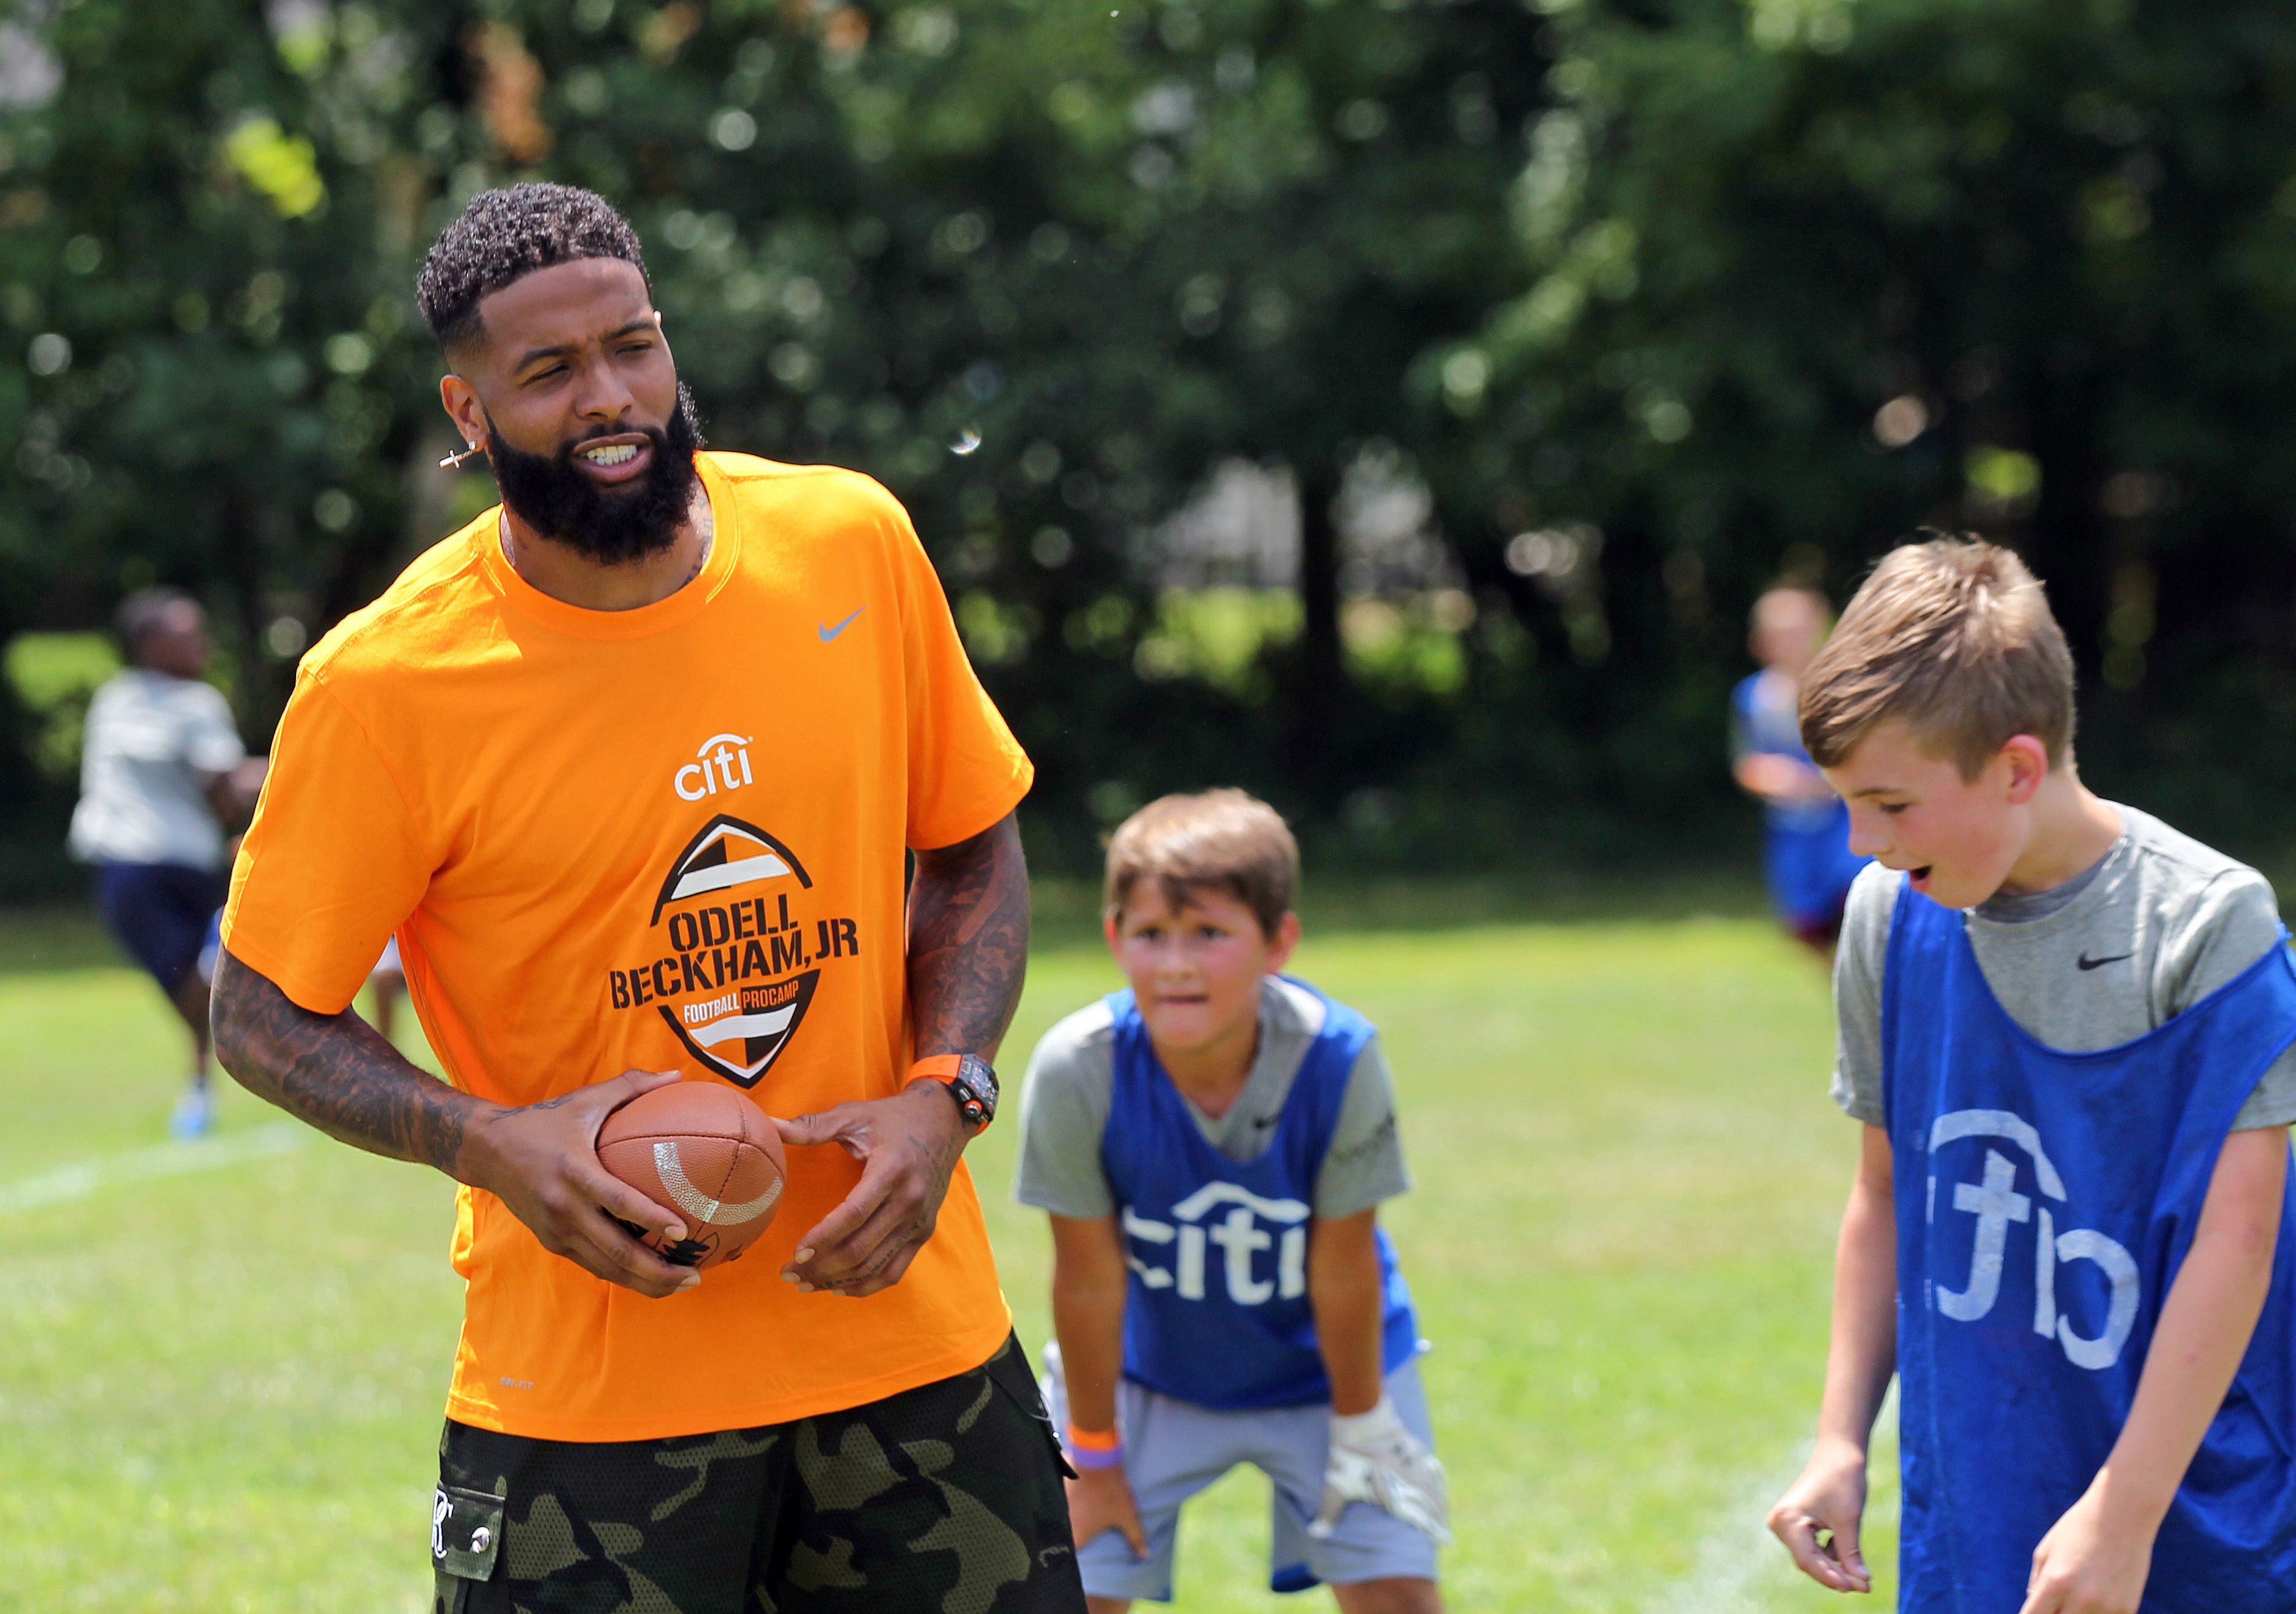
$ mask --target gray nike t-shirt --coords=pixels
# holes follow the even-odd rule
[[[1068,1218],[1092,1219],[1113,1216],[1118,1208],[1102,1165],[1101,1143],[1112,1103],[1114,1047],[1113,1019],[1103,1000],[1070,1015],[1044,1035],[1030,1058],[1021,1097],[1020,1159],[1014,1189],[1017,1200]],[[1333,1218],[1358,1214],[1410,1188],[1399,1140],[1391,1073],[1375,1036],[1361,1051],[1350,1073],[1330,1148],[1317,1175],[1312,1200],[1315,1216]],[[1304,1057],[1324,1022],[1324,1004],[1312,993],[1272,977],[1263,983],[1258,1053],[1244,1087],[1222,1117],[1213,1118],[1180,1095],[1200,1131],[1223,1155],[1242,1163],[1265,1151]]]
[[[2141,1036],[2233,979],[2279,941],[2280,920],[2275,895],[2264,876],[2136,809],[2115,804],[2124,832],[2104,856],[2073,880],[2040,893],[1997,896],[1967,913],[1964,920],[1984,978],[2012,1018],[2043,1044],[2069,1052],[2099,1051]],[[1884,1126],[1882,1069],[1882,995],[1887,945],[1903,876],[1877,864],[1861,872],[1849,892],[1833,973],[1840,1044],[1832,1088],[1836,1102],[1855,1119]],[[2296,1049],[2272,1064],[2234,1121],[2235,1130],[2296,1124]]]

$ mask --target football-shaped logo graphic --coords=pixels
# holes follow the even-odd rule
[[[725,814],[713,818],[678,856],[664,882],[654,906],[653,922],[660,922],[663,909],[672,903],[712,893],[726,892],[758,881],[792,878],[800,888],[809,889],[812,882],[793,853],[767,832]]]
[[[660,1005],[660,1012],[686,1048],[708,1068],[742,1086],[753,1086],[775,1060],[809,1005],[820,972],[810,969],[792,979],[732,989],[726,995],[698,1004],[687,1004],[676,1012],[668,1004]]]
[[[820,977],[819,961],[857,944],[851,922],[808,920],[803,905],[792,915],[791,899],[811,890],[813,881],[790,847],[756,825],[721,813],[709,820],[673,861],[656,897],[652,924],[675,952],[630,976],[627,995],[638,1003],[651,1002],[690,1055],[705,1069],[744,1087],[754,1086],[785,1049],[812,1002]]]

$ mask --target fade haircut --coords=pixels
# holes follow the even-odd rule
[[[1167,795],[1134,813],[1116,830],[1107,849],[1103,913],[1108,919],[1119,922],[1132,893],[1144,881],[1155,881],[1169,908],[1177,913],[1194,892],[1213,889],[1233,897],[1252,911],[1265,936],[1271,938],[1293,905],[1299,883],[1299,853],[1293,834],[1277,811],[1238,789],[1220,789],[1196,794]]]
[[[637,234],[626,219],[601,196],[586,189],[551,183],[529,182],[480,193],[440,234],[427,255],[415,283],[418,303],[440,348],[450,352],[483,334],[478,306],[484,298],[534,271],[567,262],[603,258],[620,259],[636,267],[651,289]]]
[[[2012,551],[1972,538],[1939,538],[1901,545],[1882,559],[1850,602],[1801,681],[1799,716],[1803,745],[1820,768],[1837,767],[1876,725],[1891,719],[1906,722],[1923,750],[1955,762],[1965,779],[1973,779],[2010,738],[2029,733],[2042,741],[2052,769],[2069,759],[2074,731],[2074,673],[2070,654],[2039,582]]]
[[[179,588],[156,586],[134,592],[122,599],[114,614],[114,628],[128,662],[137,665],[144,639],[161,625],[165,617],[181,604],[197,604],[194,596]]]

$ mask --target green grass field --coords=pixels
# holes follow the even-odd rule
[[[1460,1534],[1444,1569],[1454,1610],[1741,1614],[1841,1606],[1790,1573],[1759,1522],[1808,1437],[1818,1389],[1833,1222],[1848,1184],[1855,1137],[1824,1096],[1831,1034],[1820,973],[1759,919],[1504,923],[1382,925],[1374,902],[1302,947],[1298,967],[1381,1023],[1398,1074],[1416,1187],[1389,1216],[1435,1350],[1425,1364]],[[427,1608],[427,1504],[460,1297],[445,1259],[451,1194],[443,1178],[339,1147],[228,1088],[218,1140],[182,1151],[160,1139],[183,1056],[157,994],[78,921],[4,916],[0,938],[0,1207],[11,1229],[0,1273],[0,1609],[395,1614]],[[1193,1613],[1329,1608],[1325,1594],[1283,1600],[1264,1591],[1267,1490],[1257,1474],[1236,1473],[1196,1504],[1183,1528],[1178,1609]],[[972,1151],[1014,1311],[1031,1350],[1047,1333],[1046,1231],[1009,1200],[1013,1128],[1002,1126]],[[1052,926],[1004,1061],[1013,1073],[1050,1020],[1114,984],[1105,959],[1071,924]],[[1885,1567],[1893,1556],[1894,1459],[1883,1449],[1868,1550]]]

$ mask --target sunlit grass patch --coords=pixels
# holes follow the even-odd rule
[[[1298,967],[1380,1022],[1398,1075],[1416,1188],[1388,1213],[1434,1348],[1425,1365],[1461,1538],[1444,1561],[1455,1610],[1811,1611],[1833,1605],[1760,1538],[1761,1505],[1809,1432],[1818,1388],[1831,1233],[1855,1143],[1824,1096],[1830,1033],[1820,975],[1760,921],[1710,920],[1312,933]],[[15,1606],[42,1610],[404,1611],[427,1606],[427,1505],[460,1290],[445,1261],[451,1192],[436,1175],[361,1155],[312,1135],[299,1146],[165,1177],[107,1181],[83,1198],[18,1212],[0,1273],[0,1530]],[[139,974],[101,963],[85,930],[62,922],[43,940],[13,925],[0,980],[0,1186],[154,1147],[182,1071],[180,1033]],[[1258,1475],[1235,1474],[1197,1503],[1184,1522],[1178,1609],[1203,1613],[1329,1606],[1265,1591],[1267,1491]],[[1048,1332],[1043,1217],[1010,1203],[1011,1112],[971,1151],[1020,1332],[1033,1354]],[[1004,1063],[1015,1088],[1028,1048],[1052,1020],[1116,984],[1105,958],[1070,927],[1039,955]],[[276,1114],[228,1089],[221,1110],[226,1139],[276,1125]]]

